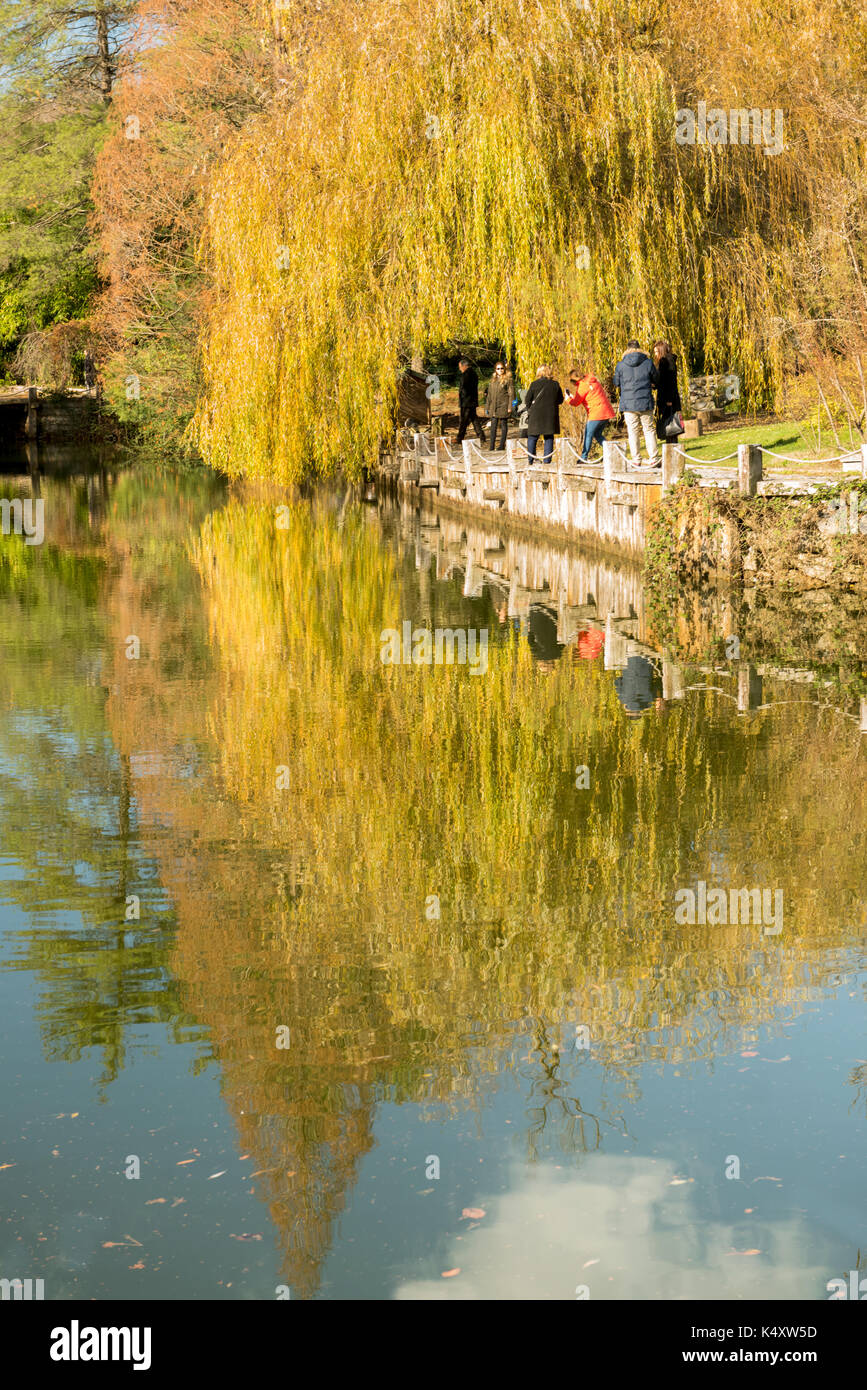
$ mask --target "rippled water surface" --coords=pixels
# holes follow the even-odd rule
[[[0,536],[0,1134],[0,1278],[44,1278],[46,1298],[576,1298],[827,1298],[827,1281],[863,1265],[867,1241],[867,1073],[863,654],[797,671],[779,661],[664,658],[638,573],[625,564],[462,527],[458,520],[328,496],[289,503],[233,494],[208,476],[111,469],[43,481],[45,543]],[[383,633],[404,625],[488,633],[475,665],[383,663]],[[687,919],[686,895],[714,889],[767,889],[783,915],[736,923]]]

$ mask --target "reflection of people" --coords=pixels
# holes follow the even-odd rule
[[[651,662],[644,657],[638,654],[629,656],[626,667],[615,677],[615,690],[627,716],[632,717],[638,716],[654,705],[659,709],[662,705],[662,682]]]
[[[598,657],[604,650],[604,633],[595,629],[582,630],[578,635],[574,650],[580,659],[592,660]]]
[[[557,621],[540,609],[530,608],[528,641],[531,650],[539,665],[555,662],[560,656],[564,646],[557,641]]]

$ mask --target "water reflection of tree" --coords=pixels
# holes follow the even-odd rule
[[[602,1138],[602,1122],[598,1116],[584,1110],[578,1098],[564,1093],[569,1084],[561,1074],[563,1060],[560,1047],[549,1039],[550,1026],[540,1019],[534,1022],[534,1046],[527,1060],[534,1054],[538,1057],[539,1074],[531,1078],[528,1099],[537,1103],[527,1107],[527,1157],[534,1162],[539,1156],[540,1145],[544,1136],[546,1147],[550,1147],[553,1139],[548,1131],[552,1127],[562,1150],[569,1154],[590,1152],[600,1149]],[[626,1131],[621,1126],[616,1126],[622,1134]]]
[[[805,997],[822,975],[821,943],[846,939],[836,910],[853,888],[853,864],[838,828],[847,823],[843,802],[804,803],[804,736],[828,763],[851,752],[835,731],[818,731],[809,711],[788,710],[783,742],[772,742],[770,722],[746,731],[730,712],[688,701],[667,720],[624,729],[609,679],[562,662],[543,682],[518,644],[499,648],[483,681],[455,669],[386,671],[379,662],[379,632],[413,615],[415,572],[397,565],[370,519],[302,506],[279,531],[269,506],[234,504],[208,521],[194,550],[220,666],[203,692],[217,763],[215,782],[169,785],[152,779],[140,792],[145,820],[172,821],[174,836],[197,851],[161,868],[183,924],[174,959],[190,1013],[209,1022],[243,1143],[256,1154],[286,1260],[285,1281],[309,1293],[370,1137],[370,1118],[377,1099],[470,1103],[492,1086],[525,1015],[593,1024],[595,1054],[626,1098],[636,1093],[637,1062],[702,1060],[733,1047],[744,1026],[770,1021]],[[797,806],[800,831],[828,850],[839,871],[816,938],[808,896],[794,893],[786,952],[751,928],[677,930],[672,921],[672,890],[704,872],[726,831],[726,863],[732,881],[802,884],[798,847],[778,830]],[[543,1128],[572,1153],[604,1144],[605,1125],[622,1126],[616,1098],[601,1115],[585,1114],[542,1026],[528,1142],[538,1147]],[[177,744],[189,720],[156,685],[145,698],[140,681],[113,704],[118,743]],[[761,782],[772,748],[780,788],[752,818],[743,790]],[[571,769],[593,748],[594,780],[590,794],[576,792]],[[272,1031],[281,1022],[292,1030],[290,1056],[275,1054]],[[455,613],[455,597],[428,596],[429,611]],[[441,900],[439,917],[424,911],[431,892]],[[288,769],[288,789],[275,788],[278,765]]]
[[[2,879],[0,893],[29,917],[28,925],[16,934],[6,933],[13,950],[7,968],[34,972],[43,987],[36,1014],[48,1058],[77,1061],[93,1048],[102,1058],[101,1087],[117,1077],[126,1060],[130,1031],[152,1022],[175,1028],[181,1012],[177,988],[166,965],[172,921],[151,867],[141,854],[135,821],[129,755],[116,752],[107,728],[101,672],[112,659],[106,645],[114,639],[110,610],[119,526],[117,510],[107,517],[104,506],[88,509],[86,483],[43,481],[47,542],[37,550],[10,536],[0,547],[0,698],[7,713],[0,735],[0,751],[9,771],[0,800],[0,830],[5,854],[17,865],[17,876]],[[125,920],[127,896],[132,890],[141,897],[149,929]],[[165,482],[149,494],[156,505],[168,495]],[[125,512],[126,488],[121,484],[112,496]],[[168,530],[161,543],[165,555],[172,534]],[[181,511],[174,488],[173,516]]]
[[[688,700],[665,721],[624,727],[609,678],[593,667],[561,662],[542,680],[517,643],[494,650],[484,680],[452,668],[387,670],[379,663],[379,633],[414,615],[417,576],[381,546],[375,522],[313,506],[293,511],[288,531],[277,530],[270,506],[234,503],[206,524],[182,500],[162,551],[142,486],[114,509],[112,563],[98,585],[96,646],[105,652],[106,718],[116,747],[114,796],[123,798],[122,769],[147,751],[154,775],[133,775],[135,857],[122,867],[129,892],[152,860],[179,921],[170,961],[181,999],[165,994],[178,1027],[206,1027],[241,1143],[252,1154],[283,1254],[283,1278],[297,1294],[314,1295],[338,1219],[372,1140],[373,1115],[380,1100],[478,1105],[496,1084],[525,1017],[592,1026],[593,1056],[608,1072],[614,1096],[597,1115],[585,1114],[546,1021],[538,1024],[528,1141],[533,1152],[553,1140],[570,1153],[604,1146],[606,1125],[623,1129],[617,1106],[637,1091],[637,1063],[706,1060],[733,1047],[743,1030],[795,1009],[822,981],[826,946],[850,943],[844,908],[860,891],[854,834],[863,791],[829,774],[848,765],[851,743],[795,707],[744,729],[729,710]],[[721,862],[734,882],[780,884],[791,902],[784,948],[750,929],[675,928],[671,894]],[[824,862],[823,911],[817,916],[803,865]],[[179,561],[179,536],[191,531],[199,577]],[[578,792],[572,773],[592,749],[593,786]],[[143,662],[124,660],[123,639],[133,631],[142,638]],[[435,594],[431,612],[455,612],[456,599]],[[153,504],[169,529],[171,502],[160,493]],[[290,1049],[274,1046],[279,1024],[290,1029]],[[288,790],[276,789],[276,767],[288,767]],[[439,897],[439,916],[425,911],[431,893]]]

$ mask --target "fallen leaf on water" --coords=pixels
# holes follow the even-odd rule
[[[172,1207],[175,1207],[186,1202],[186,1199],[180,1198],[176,1198],[172,1203]]]
[[[480,1208],[469,1207],[462,1209],[461,1219],[481,1220],[486,1215],[486,1211]]]
[[[183,1160],[177,1162],[176,1166],[181,1166],[192,1163],[196,1161],[196,1159],[189,1159]]]
[[[729,1255],[752,1256],[761,1255],[762,1251],[758,1249],[750,1249],[742,1251],[734,1250],[726,1253]]]
[[[114,1248],[125,1245],[127,1242],[102,1242],[102,1248]]]
[[[754,1210],[753,1208],[748,1208],[744,1209],[744,1214],[751,1214],[755,1211]]]
[[[75,1118],[79,1117],[80,1113],[81,1112],[71,1112],[69,1117],[71,1118]]]
[[[258,1233],[243,1233],[239,1234],[230,1234],[230,1238],[242,1241],[248,1241],[252,1240],[259,1241],[263,1239],[262,1235]]]
[[[247,1154],[245,1154],[240,1156],[239,1161],[244,1161],[249,1159],[251,1155]]]
[[[164,1198],[159,1198],[157,1199],[151,1199],[144,1204],[148,1205],[157,1204],[163,1204],[168,1200]]]
[[[761,1181],[765,1180],[779,1182],[783,1181],[777,1177],[769,1175],[764,1175],[752,1180],[753,1181]]]
[[[600,1262],[598,1257],[585,1262],[582,1268],[587,1268]]]
[[[791,1061],[791,1057],[787,1055],[783,1057],[778,1059],[761,1058],[761,1060],[771,1063],[782,1063]]]
[[[143,1261],[140,1261],[135,1264],[128,1266],[129,1269],[134,1270],[138,1270],[146,1268]]]
[[[288,1170],[285,1177],[290,1178],[296,1175],[297,1170]]]
[[[694,1179],[673,1178],[668,1185],[681,1185],[694,1182]]]
[[[227,1170],[222,1170],[212,1175],[206,1180],[210,1180],[209,1181],[224,1175]]]
[[[753,1057],[758,1056],[758,1051],[743,1051],[740,1055],[743,1057]]]
[[[125,1241],[126,1241],[138,1247],[142,1247],[142,1243],[125,1233]]]
[[[13,1163],[5,1163],[0,1166],[0,1171],[17,1166]]]
[[[457,1267],[450,1270],[441,1273],[441,1277],[445,1278],[449,1278],[458,1275],[461,1271],[460,1267]]]

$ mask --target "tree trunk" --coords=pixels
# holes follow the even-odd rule
[[[99,74],[100,80],[99,85],[103,102],[107,105],[110,101],[114,72],[114,68],[111,57],[109,42],[108,20],[105,8],[101,7],[97,12],[97,30]]]

